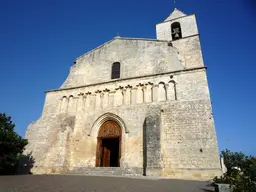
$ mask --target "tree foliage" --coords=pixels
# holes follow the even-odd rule
[[[231,151],[226,149],[226,150],[221,152],[221,156],[224,158],[224,162],[227,169],[227,172],[222,175],[224,176],[219,177],[215,177],[214,180],[215,183],[225,183],[230,184],[234,191],[235,192],[256,192],[256,158],[253,156],[247,156],[241,152],[231,152]]]
[[[20,136],[14,131],[15,124],[12,123],[11,118],[12,117],[7,117],[5,113],[0,113],[0,174],[11,174],[15,173],[15,169],[18,162],[19,158],[28,142]]]

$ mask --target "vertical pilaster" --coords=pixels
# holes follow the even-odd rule
[[[170,100],[176,100],[176,93],[175,86],[176,88],[175,83],[174,81],[170,81],[168,84],[167,91],[167,99]]]
[[[102,91],[99,90],[95,91],[95,95],[96,93],[95,98],[95,108],[97,109],[101,108],[101,92]]]
[[[103,90],[103,92],[102,105],[103,109],[104,109],[108,107],[108,103],[109,101],[108,102],[109,98],[109,92],[110,90],[106,88],[106,89]]]
[[[120,87],[116,88],[115,99],[115,106],[119,106],[123,104],[123,87],[122,86],[118,86]]]
[[[153,95],[152,94],[153,83],[149,82],[145,84],[144,91],[144,101],[147,103],[152,102]]]
[[[137,91],[137,87],[136,89],[135,87],[131,89],[131,104],[136,104]]]
[[[157,102],[158,100],[158,85],[153,85],[153,102]]]
[[[144,85],[140,83],[137,85],[135,86],[137,86],[137,90],[136,103],[138,103],[139,104],[144,102],[144,100],[143,89]]]
[[[161,101],[165,101],[166,99],[166,91],[165,84],[163,82],[159,83],[158,87],[159,85],[158,90],[158,99],[156,100]]]
[[[125,96],[124,101],[125,105],[130,105],[131,103],[131,90],[132,86],[128,85],[124,88],[126,88],[125,91]]]
[[[65,95],[62,99],[61,105],[61,109],[60,112],[63,113],[67,113],[68,105],[68,100],[66,96]]]

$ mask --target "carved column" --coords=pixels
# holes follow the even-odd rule
[[[62,98],[58,100],[57,111],[58,114],[62,113],[61,112]]]
[[[142,103],[145,102],[143,100],[144,98],[143,93],[143,89],[144,85],[140,83],[137,85],[135,86],[137,86],[137,90],[136,103],[139,103],[137,104]]]
[[[108,107],[109,93],[110,90],[106,88],[107,89],[103,90],[102,106],[104,109]]]
[[[77,111],[75,125],[74,132],[80,131],[82,122],[84,115],[85,111],[84,113],[84,95],[83,93],[79,93],[78,96]]]
[[[85,105],[86,109],[90,108],[91,104],[91,91],[90,93],[89,91],[85,93],[86,98]]]
[[[115,96],[115,91],[111,91],[109,92],[108,105],[109,107],[113,107],[114,106]]]
[[[153,88],[153,102],[157,102],[158,100],[158,85],[153,85],[152,90]]]
[[[123,87],[119,86],[120,87],[116,88],[115,99],[115,106],[119,106],[123,104]]]
[[[167,99],[170,100],[177,100],[176,95],[177,97],[176,92],[176,86],[175,81],[170,81],[167,88]]]
[[[128,85],[124,88],[126,88],[125,92],[125,96],[124,101],[125,105],[130,105],[131,103],[131,90],[132,86]]]
[[[61,113],[66,113],[68,108],[68,100],[66,96],[65,95],[62,99],[61,106],[61,111],[60,109]]]
[[[75,115],[76,113],[76,108],[77,108],[76,104],[77,100],[75,96],[74,98],[72,95],[69,97],[68,108],[68,113],[71,115]]]
[[[158,99],[156,100],[161,101],[165,101],[166,99],[166,91],[165,84],[161,82],[160,84],[159,82],[158,93]]]
[[[146,84],[145,83],[144,92],[144,101],[148,103],[148,102],[152,102],[153,95],[152,94],[153,83],[149,82]]]
[[[99,90],[95,91],[96,96],[95,94],[95,108],[98,108],[96,109],[101,108],[101,92],[102,91]]]
[[[131,91],[131,104],[136,104],[137,90],[137,88],[132,88]]]

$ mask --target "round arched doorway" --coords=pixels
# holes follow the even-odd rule
[[[118,167],[120,166],[121,148],[121,141],[122,131],[120,127],[115,121],[109,120],[105,122],[101,125],[101,126],[98,133],[97,143],[96,160],[96,167]]]

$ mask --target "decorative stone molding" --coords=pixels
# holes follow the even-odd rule
[[[87,95],[91,95],[91,92],[87,91],[89,92],[84,93]]]
[[[86,93],[81,92],[77,94],[77,98],[72,95],[67,96],[63,96],[60,101],[58,108],[59,113],[64,113],[69,112],[69,105],[73,105],[73,103],[78,106],[78,101],[81,96],[84,101],[85,107],[101,108],[105,109],[109,107],[115,107],[123,105],[137,104],[155,102],[159,102],[168,100],[172,101],[173,100],[177,100],[176,83],[171,75],[170,79],[171,79],[168,83],[162,82],[162,81],[156,84],[152,83],[153,82],[140,83],[134,86],[129,84],[125,86],[119,86],[111,90],[107,88],[101,90],[97,90],[93,93],[89,91],[85,92]],[[67,111],[64,110],[65,106],[67,101]]]
[[[97,136],[97,134],[99,130],[99,129],[103,123],[109,120],[115,121],[121,128],[123,132],[128,133],[129,133],[129,131],[126,126],[122,119],[118,116],[112,113],[106,113],[104,114],[97,119],[89,131],[88,136],[91,136],[93,131]]]

